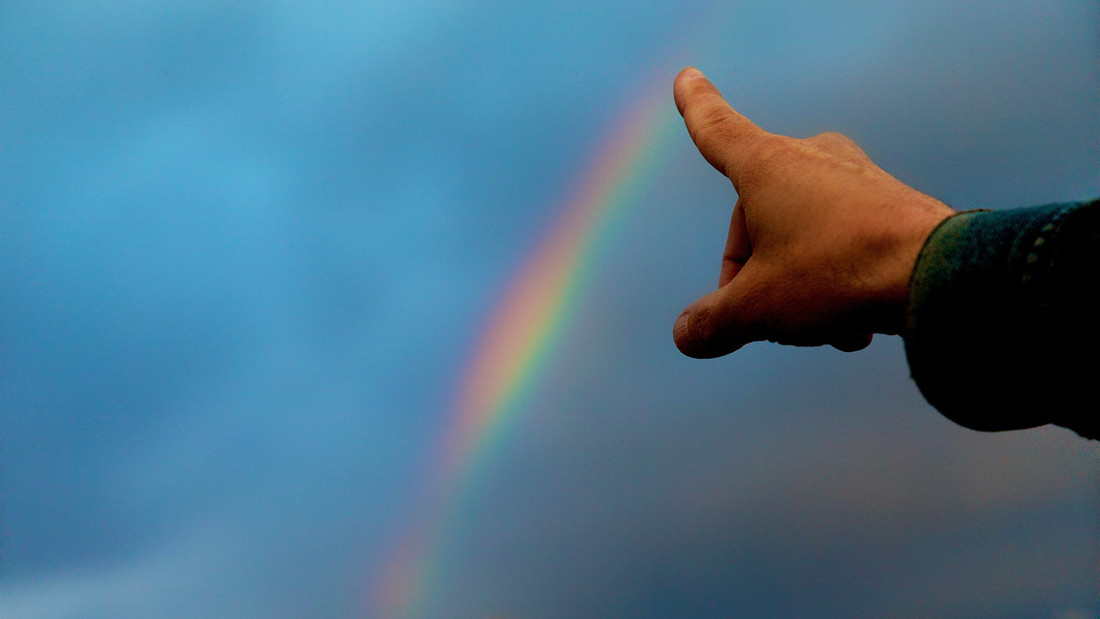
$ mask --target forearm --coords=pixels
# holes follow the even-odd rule
[[[1100,281],[1100,200],[1089,203],[1052,205],[1015,210],[959,213],[943,222],[930,236],[919,257],[911,280],[904,338],[912,375],[926,398],[946,416],[964,426],[981,430],[1006,430],[1056,423],[1091,438],[1100,438],[1100,409],[1091,385],[1097,370],[1096,352],[1100,342]]]

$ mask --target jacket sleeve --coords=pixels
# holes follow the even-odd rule
[[[1089,203],[1055,204],[1014,210],[961,212],[947,219],[932,233],[921,251],[910,284],[906,329],[903,335],[911,374],[926,399],[948,418],[971,429],[993,431],[1026,428],[1052,423],[1072,429],[1084,437],[1100,440],[1100,362],[1100,199]]]

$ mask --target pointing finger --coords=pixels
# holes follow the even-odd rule
[[[703,156],[711,165],[731,179],[736,189],[755,148],[771,136],[732,108],[713,84],[711,84],[699,70],[689,67],[680,72],[674,83],[674,96],[677,107],[683,117],[689,134]]]

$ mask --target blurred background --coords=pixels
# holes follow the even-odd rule
[[[671,79],[685,64],[701,67],[738,109],[768,130],[803,137],[833,129],[853,137],[886,171],[958,208],[1003,208],[1100,196],[1100,6],[1094,1],[957,2],[439,2],[140,1],[66,2],[7,0],[0,4],[0,609],[4,617],[553,617],[904,616],[1096,617],[1100,571],[1100,449],[1059,428],[986,435],[957,427],[926,405],[911,382],[899,338],[881,337],[859,354],[755,344],[719,361],[687,360],[672,345],[671,326],[682,307],[714,287],[735,193],[696,153],[671,102]],[[524,268],[602,161],[621,162],[617,201],[603,200],[558,299],[514,396],[500,397],[461,470],[436,465],[479,351],[500,338],[493,313],[529,274]],[[606,150],[622,126],[640,141],[620,160]],[[630,121],[639,103],[650,120]]]

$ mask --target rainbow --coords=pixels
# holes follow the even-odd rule
[[[632,202],[654,160],[661,131],[676,115],[664,113],[672,100],[666,79],[661,81],[660,88],[650,87],[632,108],[624,112],[569,196],[556,223],[526,261],[491,314],[467,369],[434,467],[430,468],[418,520],[385,564],[379,579],[372,585],[373,608],[384,617],[413,617],[424,613],[437,563],[431,553],[439,544],[451,512],[500,437],[507,421],[518,414],[522,397],[534,384],[570,309],[574,308],[587,278],[588,268],[616,215]]]

